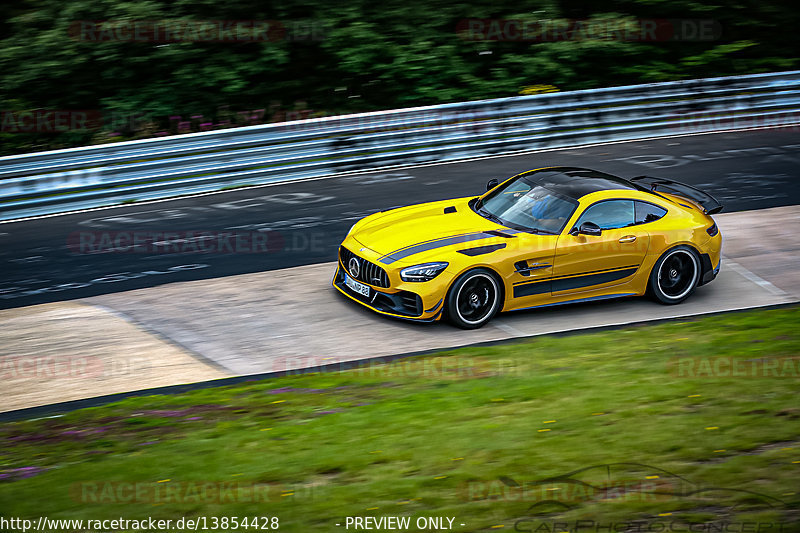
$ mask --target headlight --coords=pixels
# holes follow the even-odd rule
[[[400,272],[400,276],[403,281],[410,282],[419,282],[430,281],[438,275],[448,266],[448,262],[437,262],[433,263],[428,263],[405,268]]]

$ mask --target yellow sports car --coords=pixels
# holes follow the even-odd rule
[[[661,304],[678,304],[687,298],[698,286],[714,280],[720,268],[721,235],[711,215],[723,208],[712,196],[686,184],[665,179],[642,176],[628,180],[592,170],[569,167],[549,167],[524,172],[501,183],[489,181],[485,195],[415,205],[376,213],[356,222],[343,241],[333,285],[347,297],[384,315],[430,322],[444,317],[458,327],[471,329],[483,326],[497,313],[566,303],[649,294]]]

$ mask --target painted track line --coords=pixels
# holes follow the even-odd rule
[[[724,266],[736,272],[750,281],[760,286],[772,294],[781,297],[793,299],[793,297],[787,292],[779,288],[770,282],[762,278],[738,263],[724,256],[723,255]]]

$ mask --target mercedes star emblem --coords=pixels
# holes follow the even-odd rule
[[[351,257],[348,263],[348,269],[351,275],[355,278],[357,278],[359,274],[360,267],[358,259],[354,257]]]

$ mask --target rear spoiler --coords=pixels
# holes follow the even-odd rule
[[[723,207],[714,197],[707,193],[687,184],[663,178],[658,178],[646,176],[639,176],[630,179],[629,181],[634,184],[655,193],[662,192],[686,198],[700,205],[706,214],[712,215],[721,211]]]

